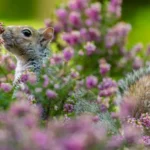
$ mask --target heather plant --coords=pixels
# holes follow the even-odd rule
[[[94,116],[89,114],[76,117],[77,118],[73,120],[67,117],[57,120],[50,121],[45,123],[45,125],[40,123],[40,109],[37,105],[33,105],[27,101],[22,99],[22,100],[16,102],[11,105],[9,110],[4,113],[0,111],[0,130],[1,134],[0,137],[0,147],[3,149],[13,150],[20,149],[24,150],[29,149],[35,149],[40,150],[44,149],[49,150],[54,150],[61,149],[68,150],[72,149],[77,150],[87,150],[94,149],[92,150],[103,149],[124,149],[128,147],[132,149],[135,148],[139,150],[144,149],[144,144],[149,139],[145,136],[141,140],[141,133],[135,128],[132,127],[134,126],[126,125],[120,129],[125,134],[121,135],[119,132],[117,135],[108,135],[104,127],[99,126],[99,120]]]
[[[34,73],[28,72],[21,75],[19,86],[12,86],[12,82],[14,78],[14,71],[16,67],[15,60],[10,56],[2,52],[0,58],[0,140],[0,147],[4,150],[14,150],[18,149],[27,150],[92,150],[102,149],[106,150],[127,149],[144,149],[150,145],[150,138],[148,133],[150,126],[150,117],[148,113],[142,114],[139,119],[130,117],[130,112],[133,110],[134,104],[131,97],[119,106],[117,106],[116,97],[121,96],[122,92],[118,94],[118,85],[122,91],[137,78],[136,74],[132,77],[128,74],[127,81],[117,82],[125,74],[133,69],[137,70],[144,65],[149,63],[147,60],[150,53],[149,45],[146,52],[142,52],[143,46],[139,43],[131,48],[127,48],[127,41],[128,35],[132,26],[124,22],[120,22],[122,0],[105,0],[101,2],[95,2],[88,0],[71,0],[65,5],[59,6],[56,11],[56,19],[53,23],[55,31],[55,37],[52,46],[52,53],[42,68],[38,80]],[[45,20],[46,26],[51,26],[52,22]],[[4,31],[3,25],[0,23],[0,34]],[[0,47],[4,41],[0,39]],[[145,73],[143,69],[143,72],[139,71],[137,74]]]
[[[77,66],[82,66],[80,73],[84,76],[91,75],[91,73],[99,77],[107,75],[107,70],[110,70],[109,74],[115,78],[120,78],[124,74],[132,70],[132,68],[137,69],[144,65],[145,56],[143,60],[139,58],[140,51],[144,48],[140,43],[136,45],[131,48],[127,48],[127,40],[129,33],[131,30],[131,25],[124,22],[120,22],[121,12],[121,8],[122,0],[111,0],[109,1],[105,0],[102,2],[92,2],[89,0],[70,0],[65,6],[63,5],[59,7],[56,11],[57,21],[54,23],[56,36],[55,39],[55,47],[58,50],[68,49],[69,48],[75,51],[71,54],[68,51],[68,55],[73,55],[74,56],[72,60],[70,65]],[[47,21],[45,23],[48,27],[51,23]],[[63,41],[59,39],[62,37]],[[67,50],[64,54],[66,55]]]

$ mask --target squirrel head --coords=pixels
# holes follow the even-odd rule
[[[9,27],[5,27],[5,29],[3,33],[2,32],[2,37],[4,41],[4,45],[6,49],[12,53],[17,57],[27,57],[25,58],[34,57],[39,57],[39,58],[45,55],[46,54],[43,54],[45,49],[47,48],[48,44],[53,38],[54,33],[54,29],[50,27],[37,30],[29,26],[7,26]]]

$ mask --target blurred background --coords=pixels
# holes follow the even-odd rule
[[[4,22],[5,25],[20,24],[26,24],[34,26],[38,28],[44,25],[44,19],[49,18],[54,18],[55,16],[54,11],[57,6],[61,3],[64,3],[68,0],[0,0],[0,22]],[[130,41],[129,45],[132,45],[138,42],[143,42],[146,46],[146,44],[150,43],[150,0],[123,0],[123,5],[122,20],[131,24],[133,28],[131,34],[130,32],[129,41]]]

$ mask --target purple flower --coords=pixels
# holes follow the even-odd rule
[[[150,128],[150,116],[147,112],[146,114],[142,114],[140,118],[140,120],[142,124],[145,128]]]
[[[12,90],[12,86],[8,83],[1,83],[0,86],[0,88],[6,92],[10,92]]]
[[[105,37],[105,42],[106,48],[110,48],[115,45],[116,41],[116,38],[114,33],[113,30],[108,30],[108,32]]]
[[[99,96],[103,97],[107,97],[113,95],[115,92],[116,94],[117,88],[117,83],[110,78],[103,78],[103,79],[102,83],[98,86],[100,91],[99,94]]]
[[[37,77],[35,73],[30,72],[28,78],[28,82],[31,84],[35,84],[37,81]]]
[[[63,28],[63,25],[60,23],[56,23],[54,26],[54,30],[56,34],[60,32]]]
[[[117,149],[123,144],[124,140],[123,136],[119,135],[114,135],[114,137],[113,135],[109,141],[108,141],[107,145],[107,149],[112,149],[113,150]]]
[[[52,25],[52,21],[49,19],[45,19],[44,22],[46,27],[51,27]]]
[[[107,74],[110,70],[110,66],[106,61],[105,59],[101,59],[100,61],[99,68],[100,66],[100,71],[101,75],[106,75],[106,72]]]
[[[91,20],[96,21],[100,21],[101,17],[100,18],[101,7],[100,3],[95,3],[91,5],[91,7],[86,9],[86,14]]]
[[[43,87],[46,88],[49,84],[49,77],[46,75],[44,75],[44,80]]]
[[[68,16],[68,11],[67,13],[66,9],[61,8],[56,10],[56,14],[59,19],[64,22],[64,20],[65,22]]]
[[[76,31],[72,31],[71,33],[67,33],[63,34],[63,40],[65,41],[70,45],[74,45],[79,43],[80,41],[80,32]]]
[[[136,54],[136,53],[141,51],[143,48],[143,44],[141,43],[139,43],[137,44],[133,47],[131,51],[132,51],[132,53]]]
[[[50,61],[52,65],[58,64],[62,64],[63,60],[62,54],[53,54],[52,59],[51,57]]]
[[[67,62],[68,61],[74,56],[74,52],[73,48],[69,47],[65,48],[63,51],[64,58]]]
[[[87,50],[87,55],[90,55],[94,53],[96,49],[96,46],[92,43],[88,42],[85,46],[86,52]]]
[[[96,123],[100,120],[99,116],[94,116],[92,119],[93,122]]]
[[[138,57],[137,56],[134,60],[133,64],[133,68],[136,70],[137,70],[143,66],[143,61]]]
[[[110,48],[115,45],[119,45],[121,46],[125,43],[126,37],[131,29],[131,25],[123,23],[123,22],[117,24],[113,27],[114,28],[108,29],[108,31],[105,37],[105,44],[107,48]]]
[[[21,82],[26,83],[28,81],[29,77],[30,76],[26,73],[27,74],[22,74],[20,80]]]
[[[121,15],[121,8],[122,0],[111,0],[108,6],[108,12],[111,14],[117,16],[115,17],[120,17]]]
[[[46,92],[47,97],[50,99],[55,99],[57,97],[57,93],[54,91],[48,89]]]
[[[101,37],[101,34],[99,30],[94,28],[89,28],[88,33],[88,37],[87,37],[89,41],[100,41]]]
[[[29,101],[22,101],[24,100],[20,101],[19,103],[17,102],[12,105],[9,111],[11,115],[18,116],[19,117],[23,117],[30,112],[30,106],[28,102]]]
[[[93,21],[92,19],[87,19],[85,22],[86,25],[90,27],[91,26],[92,26],[94,22]]]
[[[119,23],[114,27],[114,31],[117,36],[122,37],[126,37],[127,36],[131,29],[131,25],[129,24],[123,23],[125,22],[121,22]]]
[[[8,59],[8,66],[9,70],[15,70],[16,66],[16,65],[12,59]]]
[[[76,78],[79,77],[79,72],[76,71],[72,69],[71,72],[71,76],[72,78]]]
[[[71,14],[69,16],[69,21],[72,25],[76,27],[80,27],[81,23],[81,17],[80,13],[76,12],[71,12]]]
[[[86,142],[85,141],[85,137],[83,133],[83,135],[81,134],[82,135],[78,134],[79,135],[75,134],[69,138],[67,138],[67,139],[63,141],[63,144],[66,150],[85,150]]]
[[[83,10],[86,6],[87,8],[88,1],[89,0],[70,0],[69,3],[69,8],[72,10]]]
[[[43,132],[39,130],[35,131],[37,130],[35,130],[32,135],[32,139],[35,143],[40,149],[47,149],[48,147],[48,142],[49,142],[47,133]]]
[[[145,146],[150,146],[150,136],[144,136],[143,135],[142,140]]]
[[[120,109],[119,116],[122,120],[123,119],[131,115],[132,115],[133,111],[133,109],[134,109],[136,104],[134,99],[130,97],[131,98],[125,97],[126,98],[122,99],[122,103],[120,105]]]
[[[88,39],[88,32],[86,28],[81,28],[80,33],[81,38],[82,38],[87,41]]]
[[[141,136],[141,131],[140,130],[136,128],[131,125],[125,125],[123,129],[124,131],[124,138],[126,141],[127,142],[130,144],[134,144],[138,143],[139,140]]]
[[[107,105],[101,104],[100,109],[101,112],[106,112],[108,110],[106,106]]]
[[[86,87],[89,89],[93,88],[97,85],[98,81],[97,77],[93,76],[88,76],[86,79]]]
[[[74,106],[71,104],[65,104],[64,107],[64,111],[68,113],[70,113],[74,111]]]

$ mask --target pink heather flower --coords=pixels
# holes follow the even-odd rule
[[[66,150],[85,150],[86,148],[85,149],[86,145],[86,141],[85,143],[86,137],[83,133],[83,135],[81,134],[73,134],[75,135],[71,136],[65,140],[64,139],[63,144]]]
[[[54,91],[48,89],[46,92],[47,97],[50,99],[55,99],[57,97],[57,93]]]
[[[133,68],[136,70],[142,67],[143,65],[143,61],[138,57],[137,56],[134,60],[133,64]]]
[[[121,15],[121,8],[122,0],[111,0],[108,6],[108,12],[111,14],[115,15],[116,17],[120,17]]]
[[[71,14],[69,16],[69,21],[72,25],[76,27],[80,27],[81,23],[81,17],[80,13],[76,12],[71,12]]]
[[[51,27],[52,25],[52,21],[49,19],[45,19],[44,22],[46,27]]]
[[[59,33],[63,28],[63,26],[60,22],[54,25],[54,29],[55,33]]]
[[[101,17],[100,16],[101,8],[101,4],[99,3],[95,3],[91,5],[91,7],[86,9],[86,14],[91,20],[96,21],[100,21]]]
[[[63,60],[63,57],[61,53],[57,54],[53,54],[52,59],[51,57],[50,61],[52,65],[58,64],[62,64]]]
[[[113,95],[115,92],[116,94],[117,88],[117,83],[110,78],[103,78],[103,79],[102,83],[98,86],[100,91],[99,94],[99,96],[103,97],[107,97]]]
[[[142,140],[145,146],[150,146],[150,136],[144,136],[143,135]]]
[[[125,125],[123,130],[124,132],[124,138],[126,141],[127,142],[130,144],[134,143],[134,144],[138,143],[138,142],[140,139],[141,135],[141,131],[137,128],[136,128],[131,125]]]
[[[110,48],[116,44],[116,39],[114,31],[110,30],[109,30],[105,37],[105,44],[106,48]]]
[[[105,106],[107,105],[101,104],[100,108],[100,112],[102,112],[102,113],[107,111],[109,109]]]
[[[29,75],[27,74],[22,74],[20,80],[21,82],[26,83],[28,81],[29,77]]]
[[[11,107],[9,111],[11,115],[22,117],[26,115],[26,114],[30,112],[30,105],[28,101],[24,101],[22,100],[18,102],[15,102]]]
[[[97,29],[93,28],[89,28],[88,33],[88,38],[87,36],[88,40],[89,41],[100,41],[101,35],[100,31]]]
[[[10,92],[12,89],[12,85],[11,85],[8,83],[1,83],[0,86],[0,88],[6,92]]]
[[[28,82],[31,84],[35,84],[37,81],[37,77],[35,73],[31,73],[30,71],[28,78]]]
[[[100,66],[100,71],[101,75],[106,75],[106,72],[107,74],[110,70],[110,66],[106,61],[105,59],[101,59],[100,61],[99,68]]]
[[[34,131],[32,135],[32,139],[36,144],[37,146],[38,144],[39,149],[47,149],[48,148],[48,144],[49,142],[47,133],[39,130],[35,131]]]
[[[69,8],[72,10],[82,10],[87,7],[88,1],[89,0],[70,0],[69,3]]]
[[[64,20],[65,22],[68,16],[68,11],[67,13],[66,9],[61,8],[56,10],[56,14],[59,19],[64,22]]]
[[[146,114],[142,114],[140,118],[140,121],[145,128],[150,128],[150,116],[147,112]]]
[[[131,29],[131,26],[128,24],[126,24],[122,22],[117,24],[113,27],[114,28],[108,29],[108,31],[105,37],[105,44],[107,48],[110,48],[116,44],[122,45],[122,43],[123,45],[126,39],[126,37]]]
[[[131,28],[132,28],[130,24],[127,24],[123,22],[121,22],[117,24],[113,29],[116,35],[120,37],[126,37],[131,30]]]
[[[49,77],[46,75],[44,75],[44,80],[43,87],[46,88],[49,84]]]
[[[94,116],[92,119],[93,122],[96,123],[100,120],[99,116]]]
[[[88,36],[88,32],[86,28],[81,28],[80,33],[81,38],[86,41],[89,40]]]
[[[87,19],[85,22],[86,25],[90,27],[91,26],[92,26],[94,22],[90,19]]]
[[[15,70],[16,66],[16,64],[12,61],[10,61],[9,64],[9,69],[11,70]]]
[[[64,111],[68,113],[70,113],[74,111],[74,106],[71,104],[65,104],[64,107]]]
[[[63,36],[63,40],[65,41],[70,45],[74,45],[79,43],[80,41],[80,32],[76,31],[72,31],[71,33],[65,33]]]
[[[121,145],[123,144],[124,140],[123,136],[119,135],[114,135],[114,137],[113,135],[109,141],[108,141],[107,145],[107,149],[109,150],[110,149],[114,150],[120,148]]]
[[[131,115],[133,110],[133,107],[134,109],[136,104],[134,99],[132,98],[124,98],[122,101],[121,105],[120,103],[120,109],[119,116],[122,120],[123,119]]]
[[[63,51],[64,58],[67,62],[68,61],[74,56],[74,52],[73,48],[69,47],[65,48]]]
[[[139,43],[135,45],[131,50],[129,54],[131,55],[129,57],[134,59],[137,53],[141,51],[143,48],[143,44],[141,43]]]
[[[90,55],[94,53],[96,49],[96,46],[92,43],[88,42],[85,46],[86,52],[87,50],[87,55]]]
[[[75,71],[76,70],[71,70],[71,76],[72,78],[76,78],[79,77],[79,72]]]
[[[86,87],[89,89],[96,87],[96,86],[98,82],[98,81],[97,77],[93,76],[88,76],[86,79]]]

